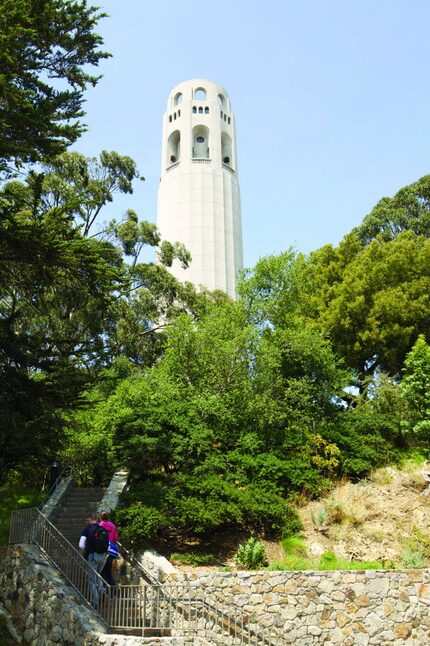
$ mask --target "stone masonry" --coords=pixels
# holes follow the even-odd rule
[[[313,646],[317,644],[351,646],[420,646],[430,643],[430,569],[395,571],[334,571],[312,572],[232,572],[184,574],[175,573],[169,576],[169,581],[188,582],[197,588],[204,589],[205,595],[226,611],[257,616],[259,625],[270,628],[271,634],[279,636],[281,644],[295,644],[299,646]]]
[[[2,550],[0,561],[0,603],[10,616],[20,638],[16,642],[36,646],[190,646],[190,642],[179,638],[147,638],[108,634],[103,623],[97,620],[94,614],[84,601],[72,589],[34,546],[15,546]],[[197,640],[195,644],[205,645],[205,640]]]

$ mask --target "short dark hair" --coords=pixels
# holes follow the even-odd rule
[[[96,521],[97,519],[97,514],[94,512],[89,512],[91,513],[87,514],[87,520]]]

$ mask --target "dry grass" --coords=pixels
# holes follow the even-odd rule
[[[423,471],[423,466],[415,462],[400,470],[392,467],[377,470],[371,477],[359,484],[345,482],[336,487],[326,499],[311,502],[299,511],[305,528],[304,536],[310,555],[316,555],[332,550],[338,557],[391,562],[413,561],[410,555],[405,559],[405,549],[413,543],[414,547],[413,554],[422,554],[430,560],[430,540],[425,544],[426,531],[430,524],[430,498],[422,494],[427,485],[427,479]],[[325,522],[318,528],[312,520],[319,513]]]

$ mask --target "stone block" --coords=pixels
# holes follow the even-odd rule
[[[394,628],[394,633],[397,638],[406,639],[410,636],[412,632],[412,628],[411,624],[402,623],[398,623]]]

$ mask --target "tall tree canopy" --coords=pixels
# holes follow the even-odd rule
[[[430,239],[417,235],[410,231],[405,231],[386,243],[377,238],[362,249],[355,234],[348,235],[335,250],[330,245],[310,255],[306,271],[308,275],[307,296],[312,306],[308,311],[317,317],[329,335],[336,352],[345,359],[346,365],[355,370],[361,379],[381,369],[393,375],[400,373],[405,357],[420,333],[430,336]]]
[[[109,55],[99,49],[103,39],[93,31],[103,14],[97,8],[87,6],[86,0],[0,0],[0,173],[10,169],[13,163],[20,164],[50,158],[62,152],[81,135],[84,129],[82,122],[84,91],[88,85],[95,85],[99,77],[89,74],[89,66],[97,66],[101,59]]]
[[[417,235],[430,236],[430,175],[426,175],[410,185],[401,188],[394,197],[384,197],[364,219],[361,225],[355,230],[363,244],[368,244],[377,237],[385,241],[392,240],[403,231],[408,230],[412,231]]]

